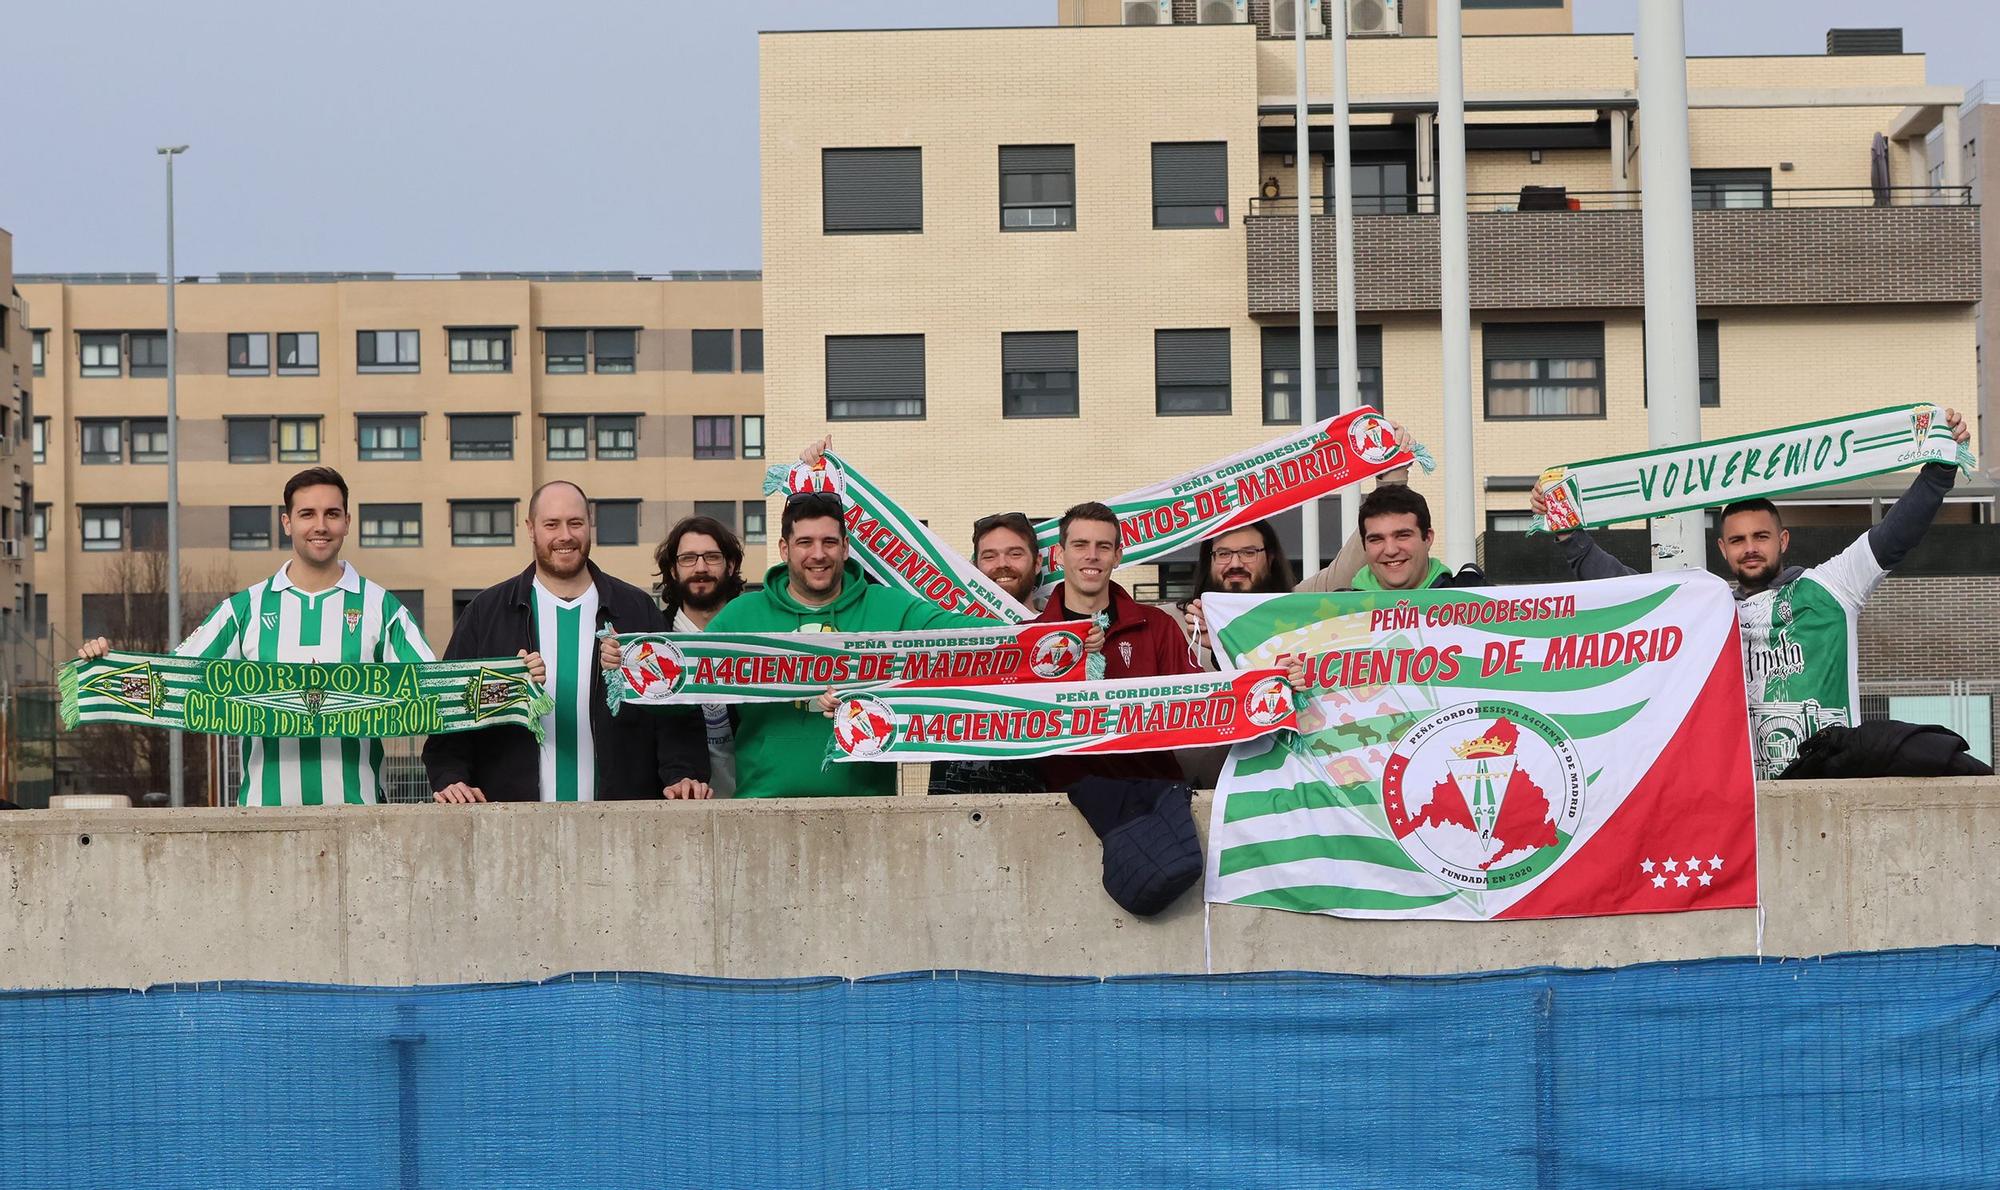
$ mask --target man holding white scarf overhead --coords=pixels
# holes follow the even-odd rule
[[[1864,605],[1889,572],[1919,544],[1956,480],[1955,466],[1933,460],[1922,467],[1908,489],[1882,519],[1846,549],[1823,564],[1809,568],[1783,564],[1790,538],[1776,506],[1766,499],[1743,500],[1723,507],[1717,544],[1735,579],[1757,776],[1775,778],[1797,757],[1799,745],[1822,727],[1859,723],[1857,620]],[[1578,530],[1556,535],[1565,558],[1578,579],[1597,579],[1635,573]],[[1947,409],[1944,417],[1955,442],[1968,443],[1970,430],[1957,412]],[[1535,513],[1547,516],[1548,504],[1540,484],[1530,498]]]

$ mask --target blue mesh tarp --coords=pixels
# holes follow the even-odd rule
[[[1737,959],[1592,971],[1538,970],[1464,977],[1386,978],[1300,974],[1095,980],[932,972],[864,980],[731,981],[654,975],[576,976],[535,984],[363,989],[254,983],[0,995],[0,1184],[11,1187],[996,1186],[1950,1186],[2000,1183],[2000,954],[1958,947],[1780,962]]]

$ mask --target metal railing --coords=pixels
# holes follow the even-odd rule
[[[422,747],[427,737],[393,737],[380,740],[384,751],[381,773],[383,789],[382,800],[385,804],[429,804],[432,800],[432,792],[421,758]],[[233,805],[242,780],[244,741],[236,737],[213,737],[219,757],[218,805]]]
[[[1970,186],[1927,186],[1773,188],[1705,186],[1695,187],[1696,211],[1884,207],[1963,207],[1973,205]],[[1640,210],[1641,191],[1580,191],[1557,187],[1527,187],[1516,191],[1467,193],[1469,212]],[[1356,196],[1356,216],[1380,216],[1435,213],[1435,197],[1427,193]],[[1257,196],[1249,200],[1249,215],[1297,215],[1297,195]],[[1331,199],[1316,195],[1317,214],[1331,214]]]

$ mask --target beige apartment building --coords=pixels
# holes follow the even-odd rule
[[[1958,121],[1940,123],[1932,153],[1933,180],[1940,182],[1955,156],[1964,182],[1970,189],[1971,201],[1982,209],[1982,300],[1978,314],[1981,408],[1986,411],[2000,395],[2000,319],[1988,297],[2000,290],[2000,222],[1985,212],[1988,207],[2000,212],[2000,204],[1992,203],[1995,172],[1980,166],[1981,148],[1990,156],[2000,145],[2000,79],[1986,79],[1968,90]],[[1981,459],[1990,475],[2000,476],[2000,419],[1987,418],[1982,422]]]
[[[523,522],[532,489],[553,478],[576,480],[594,501],[598,564],[642,587],[655,581],[654,550],[673,521],[699,510],[742,532],[752,575],[764,566],[762,310],[757,274],[481,274],[422,280],[381,274],[222,274],[177,286],[181,539],[189,616],[200,616],[217,596],[272,573],[288,554],[278,513],[285,479],[310,464],[332,465],[350,482],[353,524],[343,556],[409,605],[440,652],[463,602],[531,561]],[[157,597],[159,576],[134,563],[165,544],[165,288],[156,276],[22,277],[33,355],[31,540],[38,567],[33,601],[59,655],[76,641],[132,622],[134,602]],[[20,483],[28,482],[26,437],[18,451]],[[15,354],[27,385],[27,349]]]
[[[32,618],[36,597],[34,557],[29,532],[34,502],[32,467],[29,444],[34,377],[31,361],[31,312],[14,279],[12,234],[0,228],[0,355],[0,485],[0,579],[0,669],[10,685],[40,670],[34,658]]]
[[[1278,435],[1298,418],[1297,204],[1302,186],[1312,205],[1320,408],[1334,393],[1330,52],[1323,24],[1338,11],[1381,33],[1349,40],[1361,391],[1436,450],[1442,442],[1436,186],[1436,53],[1428,4],[1310,3],[1311,154],[1295,163],[1295,47],[1288,33],[1297,0],[1057,0],[1050,28],[764,33],[760,64],[768,427],[781,448],[831,431],[839,448],[954,542],[984,513],[1018,509],[1040,516],[1179,472]],[[1955,169],[1927,178],[1924,137],[1961,103],[1960,88],[1929,83],[1923,59],[1841,31],[1827,54],[1689,60],[1703,430],[1711,438],[1922,397],[1971,411],[1976,403],[1974,307],[1981,290],[1978,216]],[[1469,2],[1464,6],[1476,454],[1440,464],[1473,469],[1486,534],[1522,528],[1531,478],[1550,464],[1646,447],[1637,72],[1632,35],[1571,35],[1566,4]],[[1894,485],[1814,493],[1792,523],[1865,524]],[[1989,519],[1991,487],[1963,492],[1946,519]],[[1158,575],[1168,595],[1191,576],[1185,562]],[[1871,168],[1876,135],[1886,136],[1886,179]],[[1444,492],[1439,474],[1415,482],[1436,503]]]

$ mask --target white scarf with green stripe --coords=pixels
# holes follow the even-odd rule
[[[1429,472],[1435,465],[1423,445],[1396,439],[1391,423],[1376,410],[1364,408],[1308,425],[1190,472],[1118,496],[1109,503],[1120,520],[1125,566],[1149,563],[1188,546],[1264,520],[1387,471],[1418,464]],[[1019,623],[1036,616],[844,460],[830,452],[812,461],[772,465],[766,473],[765,494],[822,492],[842,497],[855,557],[872,578],[950,611]],[[1044,556],[1044,588],[1061,580],[1052,555],[1061,522],[1053,518],[1036,523],[1037,545]]]
[[[1898,406],[1695,444],[1567,464],[1546,469],[1540,479],[1549,504],[1547,518],[1537,517],[1530,531],[1560,532],[1648,518],[1853,481],[1925,463],[1942,462],[1970,470],[1975,463],[1970,449],[1956,442],[1940,407],[1928,403]]]

